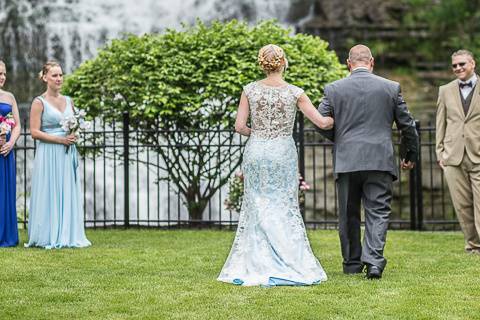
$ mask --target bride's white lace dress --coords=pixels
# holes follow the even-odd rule
[[[243,158],[242,169],[244,176],[244,195],[237,232],[232,248],[218,279],[220,281],[248,286],[259,285],[273,286],[278,285],[311,285],[327,280],[326,274],[311,249],[298,205],[298,175],[297,154],[292,134],[297,106],[297,101],[304,90],[290,84],[280,87],[271,87],[254,81],[243,88],[249,102],[251,119],[251,135],[246,146]]]

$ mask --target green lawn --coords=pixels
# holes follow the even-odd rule
[[[228,252],[235,233],[227,231],[98,230],[88,230],[87,235],[94,245],[86,249],[43,250],[19,247],[0,250],[0,319],[261,319],[480,319],[480,257],[463,253],[463,239],[461,233],[423,233],[391,231],[388,236],[386,256],[389,261],[382,281],[365,280],[362,275],[348,276],[342,274],[340,250],[336,231],[310,231],[309,236],[315,253],[320,259],[329,277],[328,282],[312,287],[278,287],[274,288],[240,287],[215,281]],[[21,236],[24,242],[27,235],[22,231]]]

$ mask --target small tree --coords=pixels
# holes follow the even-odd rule
[[[345,71],[334,53],[327,50],[327,43],[316,37],[302,34],[291,35],[291,30],[283,28],[271,21],[264,22],[252,27],[236,21],[226,23],[214,22],[208,26],[201,22],[182,31],[168,30],[164,34],[137,36],[131,35],[121,40],[114,40],[93,59],[82,64],[66,81],[65,92],[73,97],[77,106],[85,109],[91,117],[101,117],[108,123],[121,119],[123,112],[129,112],[132,128],[137,131],[139,141],[154,146],[165,164],[163,168],[180,193],[192,219],[201,219],[203,211],[212,197],[226,182],[241,160],[240,147],[234,152],[225,146],[231,145],[235,136],[223,129],[231,130],[235,120],[235,114],[243,86],[251,81],[263,77],[256,63],[257,51],[265,44],[274,43],[284,47],[291,65],[286,74],[286,80],[301,87],[315,100],[321,97],[324,85],[344,75]],[[208,141],[214,142],[215,147],[207,146]],[[168,150],[160,146],[166,144],[170,146]]]

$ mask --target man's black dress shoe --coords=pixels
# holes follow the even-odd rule
[[[359,274],[363,272],[364,266],[362,265],[358,265],[360,266],[347,266],[349,267],[344,266],[343,269],[344,274]]]
[[[382,271],[379,267],[372,265],[367,265],[367,271],[366,278],[369,279],[380,279],[382,276]]]
[[[346,274],[352,275],[356,274],[360,274],[364,272],[362,269],[359,269],[355,270],[345,270],[343,271],[345,275]]]

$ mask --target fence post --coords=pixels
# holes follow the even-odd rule
[[[298,149],[299,159],[299,172],[303,179],[305,179],[305,151],[304,130],[304,118],[303,113],[298,113],[297,123],[298,121],[297,134]],[[305,214],[305,204],[303,203],[304,204],[300,204],[300,210],[303,218]]]
[[[421,129],[420,131],[421,126],[420,121],[416,120],[415,124],[419,139],[418,142],[418,154],[415,173],[416,173],[416,188],[417,208],[416,212],[417,212],[416,216],[417,220],[417,230],[423,230],[423,195],[422,172],[422,158],[421,135]]]
[[[304,118],[303,113],[299,113],[298,120],[298,137],[299,151],[298,149],[299,155],[299,171],[302,177],[305,178],[305,151],[304,130]]]
[[[416,120],[415,123],[417,133],[419,138],[418,153],[416,161],[415,166],[409,173],[409,182],[410,204],[410,230],[423,230],[423,199],[422,176],[422,159],[421,152],[422,154],[421,141],[421,132],[420,130],[421,126],[420,121]]]
[[[298,161],[299,163],[298,168],[303,179],[305,180],[305,136],[304,123],[305,121],[303,117],[303,113],[300,112],[298,116],[298,153],[299,153],[298,157]],[[305,200],[300,206],[300,212],[302,213],[302,217],[305,219]]]
[[[23,157],[23,171],[24,183],[23,196],[24,200],[23,207],[23,227],[26,231],[27,227],[27,139],[28,135],[27,128],[27,119],[24,119],[22,130],[23,130],[23,140],[24,144]],[[84,225],[85,227],[85,223],[84,221]]]
[[[416,230],[417,225],[416,212],[417,207],[416,202],[416,175],[415,171],[418,169],[415,166],[413,169],[409,171],[409,187],[410,209],[410,229],[412,230]]]
[[[123,116],[123,147],[124,169],[124,224],[127,229],[129,226],[129,190],[130,192],[129,183],[129,113],[124,111]]]

